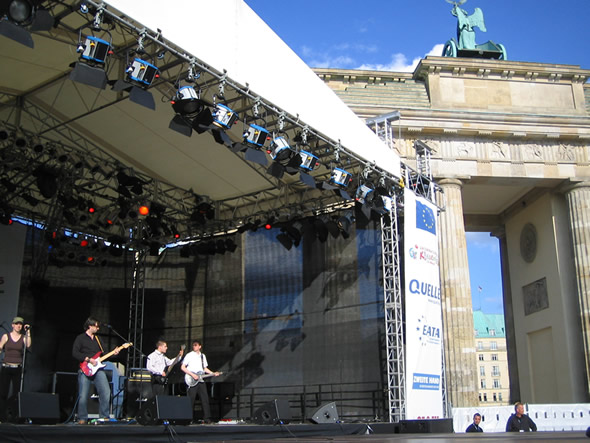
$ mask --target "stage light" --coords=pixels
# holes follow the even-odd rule
[[[243,134],[244,142],[257,148],[262,148],[266,142],[269,137],[269,131],[262,127],[251,123]]]
[[[74,68],[70,74],[69,78],[74,81],[104,90],[108,81],[104,67],[108,55],[112,52],[111,47],[111,43],[107,41],[92,35],[87,36],[82,44],[82,35],[80,34],[76,52],[80,53],[79,62],[74,63]]]
[[[157,67],[150,63],[141,59],[135,58],[133,62],[129,66],[126,71],[128,80],[135,82],[145,88],[150,86],[154,79],[159,77],[159,71]]]
[[[48,199],[52,198],[56,194],[58,186],[57,179],[57,173],[45,166],[40,166],[32,173],[36,178],[36,184],[42,196]]]
[[[291,250],[293,243],[290,237],[285,233],[281,233],[276,236],[276,238],[280,243],[280,244],[288,250]]]
[[[202,108],[203,104],[193,86],[187,85],[179,88],[176,95],[171,102],[174,111],[179,114],[185,116],[191,116],[198,112]]]
[[[80,245],[81,247],[85,247],[89,246],[89,242],[85,237],[84,239],[80,241]]]
[[[149,214],[150,212],[150,208],[146,205],[140,205],[138,209],[139,214],[145,216]]]
[[[8,225],[12,224],[12,216],[13,208],[6,203],[1,201],[0,202],[0,223],[4,225]]]
[[[89,12],[89,8],[87,3],[83,2],[81,2],[80,5],[80,12],[84,14],[88,13]]]
[[[272,140],[268,153],[274,161],[280,162],[285,161],[291,158],[294,153],[289,144],[287,140],[283,137],[277,137]]]
[[[375,194],[374,189],[372,183],[365,183],[358,187],[356,193],[356,201],[362,204],[368,204],[374,201]]]
[[[299,154],[301,158],[301,163],[300,168],[306,171],[312,171],[316,169],[319,165],[318,157],[309,152],[302,150]]]
[[[334,185],[345,188],[349,185],[352,180],[352,174],[345,170],[340,168],[333,168],[329,182]]]
[[[230,129],[234,123],[238,120],[239,114],[230,108],[220,103],[217,103],[213,115],[213,124],[221,128],[226,129]]]

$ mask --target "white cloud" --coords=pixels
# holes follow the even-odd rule
[[[468,246],[482,250],[487,250],[491,252],[499,252],[499,240],[495,237],[491,237],[489,232],[466,232],[466,239]]]
[[[387,64],[364,64],[355,69],[368,70],[403,72],[413,72],[420,61],[424,57],[416,57],[410,63],[405,55],[401,53],[392,54],[391,62]],[[441,56],[444,44],[437,44],[424,56],[432,55]]]

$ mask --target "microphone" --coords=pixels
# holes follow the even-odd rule
[[[25,325],[24,328],[25,331],[27,331],[32,328],[31,327],[30,325]]]
[[[108,327],[106,328],[112,329],[112,326],[109,324],[103,324],[103,326]]]

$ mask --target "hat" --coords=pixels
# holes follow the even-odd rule
[[[13,324],[20,323],[24,323],[24,321],[23,317],[17,316],[16,318],[15,316],[12,322]]]

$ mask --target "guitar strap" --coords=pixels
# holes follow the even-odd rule
[[[205,371],[204,360],[204,356],[201,352],[201,359],[202,367],[202,371],[205,372],[204,369]]]
[[[95,335],[95,337],[100,348],[102,354],[104,354],[104,350],[99,339],[97,335]]]

